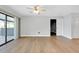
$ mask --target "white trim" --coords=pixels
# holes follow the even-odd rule
[[[74,38],[79,38],[78,36],[76,37],[71,37]]]
[[[72,39],[72,37],[64,35],[61,35],[67,38]]]
[[[50,37],[50,35],[21,35],[21,37],[28,37],[26,36],[30,37],[28,36],[35,37]]]

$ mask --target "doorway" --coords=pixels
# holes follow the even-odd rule
[[[50,35],[53,36],[55,35],[56,37],[56,19],[50,19]]]

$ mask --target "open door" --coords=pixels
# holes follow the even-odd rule
[[[51,19],[50,22],[50,30],[51,28],[50,33],[51,36],[56,35],[56,19]]]

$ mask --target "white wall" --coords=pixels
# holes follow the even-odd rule
[[[79,14],[75,14],[73,15],[72,16],[72,38],[79,38]]]
[[[74,13],[64,16],[63,22],[63,26],[62,29],[63,27],[63,32],[62,36],[72,39],[73,38],[79,38],[79,14],[75,13]]]
[[[18,24],[19,19],[16,17],[15,18],[15,38],[18,39],[19,37],[19,33],[18,35],[19,31],[17,30],[19,30],[18,26],[19,22]]]
[[[72,39],[71,36],[71,16],[69,15],[65,16],[64,15],[63,24],[63,36],[68,38]]]
[[[57,17],[57,36],[63,36],[63,16],[59,17]]]
[[[41,16],[30,16],[26,17],[22,17],[21,20],[21,36],[50,36],[50,18],[49,17]],[[38,33],[39,31],[40,33],[41,34]]]

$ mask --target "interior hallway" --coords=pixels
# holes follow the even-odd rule
[[[67,53],[72,52],[77,52],[78,54],[79,50],[79,38],[78,40],[76,39],[72,39],[72,40],[62,37],[58,37],[52,36],[54,37],[27,37],[18,39],[11,42],[1,47],[0,48],[0,52],[9,53],[7,52],[12,53],[50,53],[54,52],[55,54],[55,52],[59,53],[60,52],[65,53],[69,52]]]

